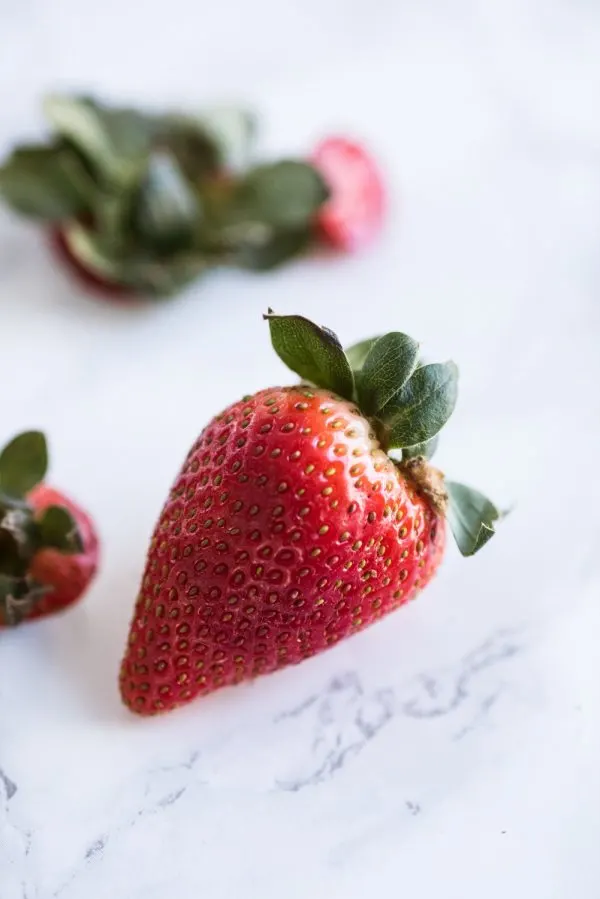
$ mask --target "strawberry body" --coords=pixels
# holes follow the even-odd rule
[[[323,241],[336,249],[353,252],[371,241],[381,228],[385,212],[385,194],[382,177],[374,161],[362,146],[344,138],[332,137],[323,141],[314,152],[311,161],[320,172],[331,190],[331,196],[319,212],[317,220],[319,233]]]
[[[67,508],[77,525],[84,552],[67,555],[55,549],[47,548],[39,550],[31,561],[29,572],[36,581],[53,589],[38,600],[28,615],[29,620],[47,616],[63,610],[77,602],[83,595],[94,576],[98,568],[99,545],[97,534],[90,516],[78,505],[59,491],[44,484],[39,484],[29,493],[27,498],[30,505],[37,514],[49,506],[58,505]]]
[[[168,710],[215,689],[273,671],[316,654],[361,629],[408,601],[429,581],[441,560],[445,543],[445,521],[380,448],[370,425],[354,405],[325,390],[292,387],[266,389],[229,407],[209,424],[191,449],[162,512],[151,543],[120,678],[122,696],[129,708],[144,715]]]

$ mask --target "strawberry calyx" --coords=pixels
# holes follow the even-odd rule
[[[34,607],[52,588],[38,582],[31,576],[30,569],[33,558],[40,550],[48,548],[67,554],[76,554],[82,551],[82,540],[76,523],[70,511],[62,505],[50,505],[37,514],[29,503],[26,496],[44,479],[48,465],[48,451],[44,435],[36,430],[17,435],[0,451],[0,625],[16,626],[29,616]]]
[[[458,369],[454,362],[424,363],[421,358],[419,342],[401,332],[393,332],[363,341],[345,350],[334,332],[298,315],[276,315],[270,308],[264,318],[268,321],[273,348],[282,361],[306,383],[331,391],[356,405],[364,417],[369,420],[382,448],[437,512],[447,518],[460,551],[465,556],[473,555],[493,536],[495,523],[502,517],[500,511],[479,491],[446,479],[429,461],[436,450],[440,433],[454,411],[458,394]]]
[[[59,258],[75,279],[89,291],[104,297],[109,297],[117,302],[131,300],[135,295],[133,291],[126,288],[118,282],[114,282],[103,277],[92,269],[86,268],[82,262],[71,250],[61,227],[57,226],[50,231],[49,236],[50,247],[54,254]]]
[[[438,514],[445,516],[447,512],[449,497],[443,473],[438,469],[431,465],[426,457],[422,455],[405,458],[398,464],[403,472],[417,487],[420,494],[426,497],[430,504]]]

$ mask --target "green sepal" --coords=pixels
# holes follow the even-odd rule
[[[153,146],[159,150],[170,152],[177,161],[183,173],[188,180],[195,184],[206,178],[214,175],[219,171],[221,164],[220,151],[200,118],[180,113],[169,113],[156,117],[153,121]]]
[[[0,574],[7,577],[19,577],[26,573],[26,569],[18,540],[14,532],[7,527],[0,526]]]
[[[285,160],[273,164],[263,165],[251,170],[240,183],[234,201],[234,211],[238,221],[254,221],[263,223],[276,229],[293,230],[307,226],[313,219],[319,209],[329,196],[329,191],[320,173],[308,163],[291,160]]]
[[[126,189],[139,179],[151,144],[152,130],[151,118],[131,109],[108,108],[89,97],[78,96],[52,95],[44,99],[44,112],[52,126],[62,137],[71,142],[89,162],[101,181],[106,181]]]
[[[107,281],[117,283],[142,295],[152,298],[165,298],[173,295],[192,282],[212,264],[213,260],[197,252],[184,252],[162,259],[143,254],[122,256],[112,255],[99,235],[76,222],[72,222],[63,231],[64,238],[70,251],[81,263],[84,267]]]
[[[477,490],[456,482],[446,480],[445,485],[448,495],[448,504],[446,512],[446,516],[462,556],[471,556],[484,546],[495,533],[494,523],[502,518],[502,514],[490,500]]]
[[[30,490],[43,480],[48,466],[48,454],[46,440],[44,434],[38,431],[31,431],[20,434],[11,440],[3,449],[0,454],[0,493],[21,498],[25,496]]]
[[[0,575],[0,613],[2,610],[3,601],[9,597],[16,597],[21,591],[21,579],[17,577],[2,572]],[[0,618],[0,623],[3,623],[1,616]]]
[[[91,229],[76,221],[67,224],[62,230],[63,237],[69,251],[84,267],[99,277],[126,286],[130,286],[126,277],[126,264],[118,254],[119,250],[119,231],[110,230],[107,224],[101,231]],[[109,209],[109,215],[114,217],[113,222],[117,219],[119,212],[118,206]],[[107,236],[103,237],[106,230]]]
[[[363,363],[357,385],[360,407],[367,416],[379,416],[385,407],[391,405],[415,370],[418,363],[419,343],[407,335],[399,332],[390,332],[373,343]]]
[[[254,113],[247,109],[229,106],[212,108],[201,114],[197,118],[198,125],[209,135],[218,152],[220,166],[230,171],[243,169],[249,163],[257,133],[257,119]]]
[[[198,198],[184,177],[176,159],[170,153],[163,151],[155,151],[149,156],[146,172],[140,187],[134,214],[134,227],[143,242],[162,253],[169,252],[189,247],[201,217],[201,208]]]
[[[439,443],[439,434],[436,435],[428,441],[409,447],[402,448],[402,460],[419,457],[423,457],[429,460],[432,458],[436,451]]]
[[[83,551],[83,545],[76,521],[68,509],[63,506],[47,506],[36,520],[40,548],[54,548],[65,554],[77,554]]]
[[[133,241],[131,225],[132,215],[131,207],[132,203],[132,198],[130,193],[123,191],[104,191],[98,193],[93,209],[93,234],[98,245],[107,256],[117,258],[127,256]],[[66,229],[80,226],[76,220],[63,227],[63,234]]]
[[[362,368],[371,348],[381,337],[378,336],[369,338],[352,345],[344,350],[353,372],[358,373]]]
[[[21,624],[31,613],[37,602],[53,589],[49,587],[38,583],[26,576],[18,577],[0,574],[0,624],[11,627]]]
[[[176,112],[154,117],[154,144],[162,149],[169,149],[177,159],[186,177],[194,181],[213,175],[220,170],[234,171],[246,166],[249,162],[256,134],[256,119],[253,113],[246,109],[234,107],[217,107],[195,114]]]
[[[288,315],[278,316],[270,310],[264,317],[269,323],[272,345],[281,360],[302,379],[322,388],[328,389],[347,399],[353,399],[354,379],[348,360],[336,335],[328,329],[319,326],[302,316]]]
[[[18,213],[44,221],[62,220],[76,216],[84,212],[93,200],[94,186],[84,167],[73,151],[63,145],[51,146],[25,146],[16,149],[0,168],[0,193],[9,205]]]
[[[458,369],[453,362],[427,364],[417,369],[403,387],[383,409],[379,417],[383,427],[387,448],[404,448],[427,442],[439,432],[449,419],[456,404],[458,385]]]
[[[312,231],[308,228],[293,231],[268,229],[261,239],[253,242],[250,240],[242,241],[231,257],[231,262],[236,265],[249,271],[262,272],[270,271],[303,254],[308,248],[311,242]]]
[[[0,625],[9,626],[14,626],[22,622],[23,617],[20,613],[20,605],[19,601],[27,591],[25,578],[6,573],[0,567]]]

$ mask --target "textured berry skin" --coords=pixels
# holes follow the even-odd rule
[[[327,648],[410,600],[430,580],[441,559],[445,543],[445,524],[379,448],[368,422],[350,404],[323,390],[296,387],[267,389],[228,408],[208,425],[192,448],[166,502],[152,539],[119,679],[123,700],[135,713],[150,714],[168,710],[214,690],[298,662]]]
[[[371,241],[381,228],[385,211],[385,194],[382,178],[372,158],[360,145],[341,138],[331,137],[320,144],[314,152],[311,161],[323,176],[331,191],[331,196],[320,212],[318,218],[318,230],[323,241],[336,249],[344,251],[356,251]]]
[[[65,240],[63,232],[59,227],[50,232],[50,245],[52,250],[57,257],[67,268],[81,286],[99,296],[110,298],[115,301],[133,300],[137,296],[133,291],[129,290],[121,284],[103,278],[86,268],[71,252]]]
[[[60,611],[74,604],[81,598],[97,571],[99,550],[98,538],[92,521],[88,514],[79,506],[60,492],[48,486],[42,484],[35,487],[28,496],[28,501],[35,511],[40,511],[50,505],[60,505],[66,507],[72,514],[78,526],[84,549],[80,555],[66,555],[54,549],[43,549],[35,555],[30,566],[30,574],[41,584],[52,586],[53,590],[37,602],[27,620],[44,617]]]

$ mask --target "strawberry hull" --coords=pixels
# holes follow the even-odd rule
[[[162,712],[226,686],[297,663],[356,633],[410,600],[429,582],[442,558],[445,545],[445,522],[379,447],[369,425],[354,406],[325,390],[297,387],[268,389],[228,408],[205,429],[190,452],[155,528],[119,680],[124,701],[132,710],[146,715]]]
[[[139,298],[135,292],[118,283],[103,278],[85,267],[72,253],[67,243],[62,229],[58,227],[49,231],[49,244],[54,255],[69,272],[78,284],[93,294],[107,298],[117,302],[134,301]]]

